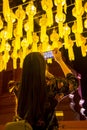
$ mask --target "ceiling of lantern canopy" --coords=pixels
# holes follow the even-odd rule
[[[74,46],[74,52],[76,57],[74,61],[70,62],[72,63],[74,68],[80,73],[84,73],[87,74],[87,66],[86,68],[87,64],[87,56],[83,57],[82,58],[81,52],[81,48],[79,47]],[[35,26],[34,30],[35,32],[39,32],[40,30],[39,19],[44,12],[44,11],[41,6],[41,0],[32,0],[34,1],[34,5],[35,5],[37,9],[37,13],[34,17],[34,26]],[[65,23],[68,23],[69,27],[72,27],[73,24],[76,19],[73,15],[72,17],[72,9],[74,8],[75,4],[75,0],[66,0],[67,6],[67,11]],[[31,0],[25,0],[27,1],[23,3],[22,0],[9,0],[10,7],[13,8],[14,11],[17,9],[18,5],[22,4],[25,9],[25,5],[27,5],[27,3]],[[2,15],[3,18],[2,12],[1,14],[2,11],[2,6],[3,0],[0,0],[0,15]],[[85,37],[87,37],[87,29],[84,28],[83,31],[82,35]],[[69,60],[68,57],[67,50],[64,49],[64,54],[66,57],[67,61]],[[52,33],[52,29],[49,29],[48,27],[47,34],[51,34]],[[71,32],[71,37],[73,41],[75,38],[74,34]],[[53,6],[54,16],[55,14],[56,6],[55,5]],[[84,5],[87,0],[83,0],[83,5]],[[55,21],[53,26],[57,26],[57,24]],[[86,17],[86,13],[84,13],[83,18]],[[87,43],[87,38],[86,40],[86,45]],[[53,5],[54,3],[54,1],[55,0],[53,0]],[[64,39],[59,39],[62,40]]]

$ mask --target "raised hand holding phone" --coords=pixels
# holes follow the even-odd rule
[[[61,66],[62,72],[63,70],[65,77],[68,73],[72,73],[71,69],[69,68],[63,60],[62,56],[61,51],[58,50],[58,48],[56,48],[52,51],[53,53],[53,54],[55,61]]]
[[[62,58],[61,51],[58,50],[58,48],[56,48],[52,51],[53,55],[53,56],[56,62],[57,61],[59,64],[60,62],[60,61],[64,60]]]
[[[43,53],[44,58],[47,59],[55,57],[53,56],[53,52],[51,51],[47,51]]]

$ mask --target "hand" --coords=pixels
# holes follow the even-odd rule
[[[53,55],[55,60],[60,66],[65,76],[69,73],[73,73],[72,72],[71,70],[63,60],[61,53],[62,52],[57,49],[59,48],[55,48],[53,51]]]
[[[57,61],[59,64],[61,60],[62,62],[62,57],[61,52],[57,49],[59,48],[55,48],[52,52],[53,52],[53,54],[55,61]]]

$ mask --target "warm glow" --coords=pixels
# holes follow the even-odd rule
[[[45,13],[39,14],[42,12],[38,12],[38,10],[33,0],[29,1],[26,5],[26,0],[22,0],[23,4],[22,4],[17,7],[16,6],[15,12],[11,7],[10,9],[9,0],[3,0],[3,9],[2,13],[4,18],[3,19],[1,14],[0,19],[0,71],[4,70],[5,69],[6,71],[7,64],[10,57],[13,59],[13,68],[16,69],[17,67],[17,58],[21,59],[20,60],[20,67],[22,68],[23,61],[25,56],[32,51],[35,52],[37,51],[42,52],[53,50],[54,48],[58,48],[58,49],[62,48],[63,45],[65,47],[64,48],[68,50],[68,56],[71,61],[75,59],[73,48],[75,42],[77,47],[81,47],[81,53],[84,58],[87,54],[87,47],[86,43],[87,41],[87,37],[85,37],[81,34],[84,32],[84,28],[87,29],[87,16],[83,13],[87,13],[87,3],[86,1],[83,8],[82,0],[75,0],[75,4],[72,9],[72,15],[75,19],[76,20],[72,21],[67,22],[66,20],[67,8],[68,8],[66,0],[41,0],[41,7],[44,12]],[[52,59],[51,58],[47,60],[47,62],[52,63]],[[72,38],[71,34],[72,32],[75,38],[73,41]],[[8,52],[11,51],[11,46],[13,49],[11,54]],[[69,24],[70,22],[73,24],[70,28]],[[36,30],[39,26],[39,30],[37,33]],[[54,11],[53,9],[55,5],[56,9]],[[35,26],[34,22],[36,22],[37,26]],[[29,46],[31,46],[31,48],[29,51]],[[61,42],[60,39],[64,39]],[[84,19],[83,21],[83,16],[84,14]],[[4,24],[4,20],[5,22],[7,24]],[[56,27],[55,25],[56,22]],[[11,42],[8,41],[10,40]]]
[[[87,17],[84,22],[84,27],[87,28]]]

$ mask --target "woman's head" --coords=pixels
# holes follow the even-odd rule
[[[34,83],[34,82],[38,83],[40,80],[40,84],[42,87],[43,83],[42,85],[44,79],[45,75],[46,64],[44,58],[41,54],[42,53],[37,52],[33,52],[29,54],[25,57],[23,64],[22,80],[23,81],[24,80],[28,82],[30,84]]]
[[[28,113],[28,117],[30,121],[34,119],[31,118],[38,118],[43,111],[43,107],[45,100],[45,87],[46,83],[45,78],[45,74],[46,64],[43,56],[38,52],[33,52],[29,54],[25,57],[23,64],[22,77],[22,79],[20,89],[18,103],[18,111],[19,117],[20,115],[23,119],[26,113],[27,111]]]

